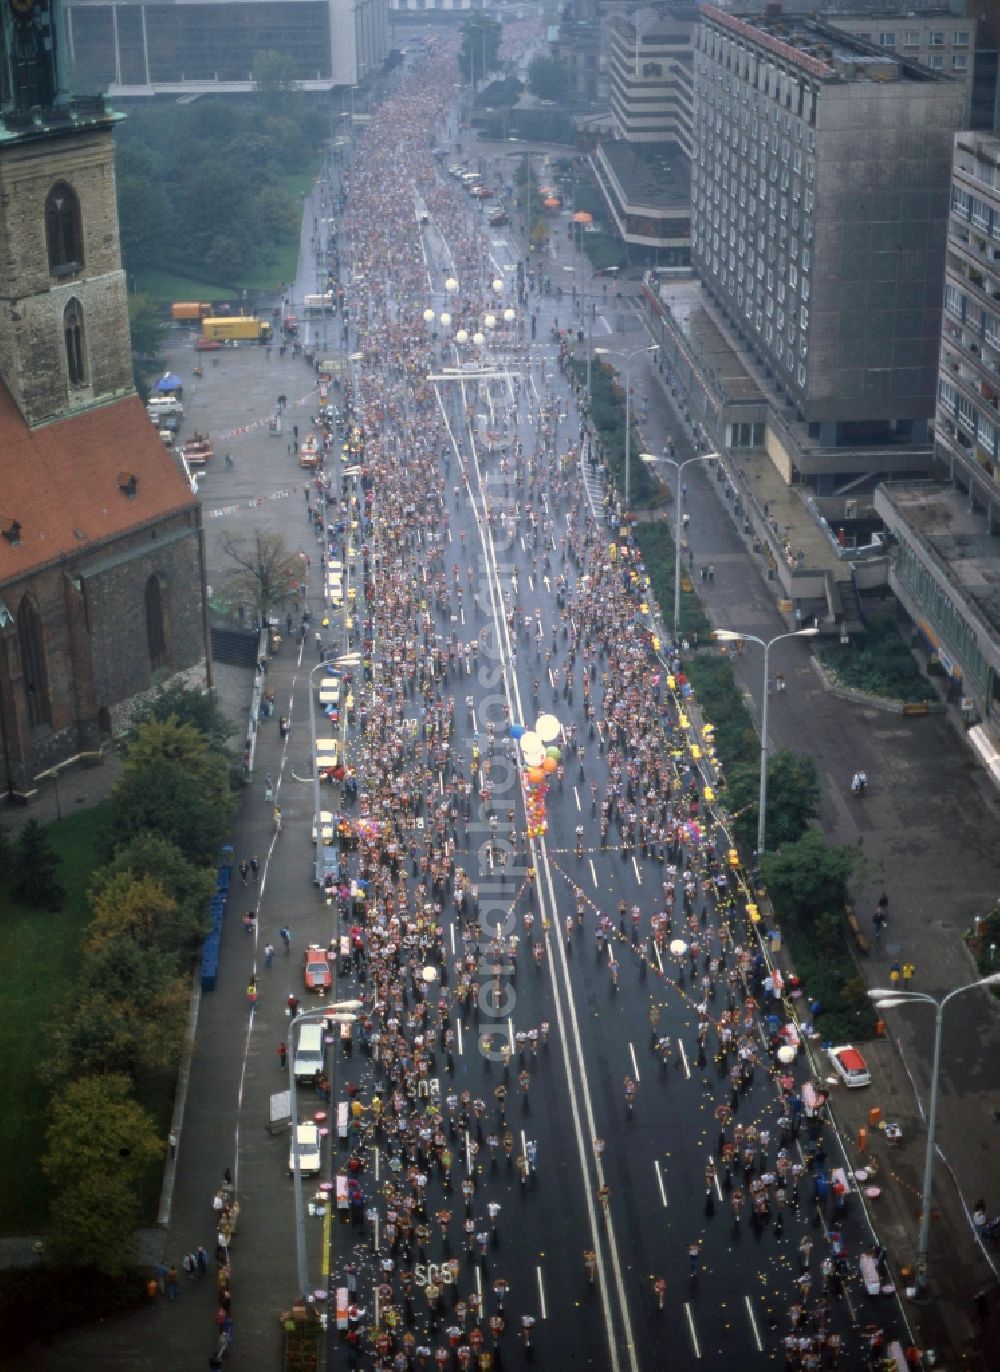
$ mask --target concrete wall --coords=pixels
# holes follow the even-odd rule
[[[952,137],[962,116],[964,93],[956,83],[929,81],[921,85],[910,81],[858,82],[823,89],[817,112],[813,282],[810,306],[808,419],[818,421],[838,419],[926,418],[933,413],[940,331]]]

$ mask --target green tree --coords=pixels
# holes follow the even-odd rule
[[[110,863],[95,873],[88,894],[93,907],[106,898],[117,881],[124,877],[133,880],[144,878],[155,880],[174,904],[174,909],[160,923],[155,940],[156,945],[181,957],[189,952],[211,927],[207,906],[216,886],[211,872],[187,859],[178,847],[159,835],[144,832],[118,846]]]
[[[776,752],[768,761],[766,836],[768,847],[773,850],[798,840],[819,812],[820,786],[816,765],[811,758],[786,749]],[[760,770],[758,762],[737,765],[729,775],[727,807],[734,818],[734,831],[741,848],[750,852],[756,845],[758,823]]]
[[[42,1167],[54,1186],[49,1246],[55,1262],[91,1266],[111,1276],[121,1275],[135,1258],[134,1237],[139,1215],[138,1184],[143,1171],[162,1155],[163,1147],[152,1118],[132,1097],[130,1083],[123,1074],[88,1076],[69,1081],[53,1100]]]
[[[58,858],[50,844],[47,834],[37,820],[31,819],[25,826],[14,848],[10,869],[10,893],[14,900],[31,908],[60,909],[66,893],[57,880]]]
[[[818,828],[810,826],[796,842],[786,844],[780,851],[768,852],[761,861],[761,875],[778,915],[806,928],[825,911],[842,910],[847,898],[849,881],[855,866],[855,853],[850,847],[827,844]]]
[[[229,756],[228,739],[236,732],[236,727],[222,709],[217,691],[177,684],[161,690],[137,715],[128,741],[133,740],[141,726],[151,720],[163,722],[172,717],[179,723],[192,726],[202,734],[214,751]]]
[[[153,300],[147,295],[141,292],[128,295],[128,304],[131,338],[133,353],[149,359],[158,364],[161,358],[168,331],[166,323],[160,318]]]
[[[303,565],[299,557],[290,553],[282,535],[257,528],[250,536],[223,534],[220,540],[222,555],[231,568],[228,578],[229,591],[242,602],[249,604],[262,623],[289,601],[300,578]]]
[[[280,112],[294,87],[295,68],[292,59],[285,53],[269,49],[256,51],[253,58],[252,73],[256,88],[256,99],[259,105],[269,112]]]
[[[117,178],[117,187],[121,249],[126,268],[130,273],[154,267],[173,239],[176,222],[172,201],[162,181],[146,168],[121,172]]]
[[[538,54],[532,59],[528,69],[528,84],[530,92],[539,99],[548,100],[561,105],[566,104],[572,94],[569,74],[565,64],[556,59],[543,54]]]
[[[458,55],[459,70],[463,78],[474,86],[483,80],[486,73],[496,68],[502,31],[501,23],[477,12],[460,25],[461,45]]]
[[[110,849],[143,833],[153,833],[173,844],[192,862],[207,864],[215,858],[228,830],[234,804],[228,788],[228,771],[225,760],[215,756],[216,774],[208,787],[174,758],[158,757],[141,767],[128,767],[111,794]]]

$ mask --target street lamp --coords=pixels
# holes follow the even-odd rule
[[[680,611],[681,545],[682,515],[682,484],[681,475],[684,467],[694,462],[712,460],[719,456],[716,452],[691,456],[680,462],[668,457],[657,457],[652,454],[640,453],[640,460],[650,465],[662,463],[675,467],[677,475],[675,530],[675,575],[673,621],[673,636],[676,645],[679,637]]]
[[[767,771],[768,725],[770,684],[769,671],[769,656],[771,647],[778,642],[795,637],[812,637],[820,633],[816,625],[805,628],[779,635],[766,642],[757,636],[723,629],[713,631],[713,639],[722,642],[745,640],[757,643],[764,649],[764,677],[761,734],[759,810],[758,821],[757,852],[758,860],[765,852]]]
[[[630,463],[631,396],[630,375],[631,362],[635,357],[658,350],[658,345],[650,344],[625,352],[598,347],[593,350],[598,355],[616,356],[625,360],[626,393],[625,434],[625,458],[624,507],[627,514],[630,509],[630,494],[631,486]]]
[[[935,1010],[935,1029],[930,1098],[920,1220],[918,1234],[915,1289],[918,1296],[924,1294],[926,1284],[934,1157],[936,1149],[936,1130],[940,1072],[940,1059],[944,1009],[953,998],[971,990],[1000,983],[1000,972],[956,988],[939,1000],[925,992],[901,991],[891,988],[872,988],[867,993],[878,1009],[887,1009],[912,1003],[930,1004]]]
[[[309,1303],[310,1293],[305,1237],[304,1208],[298,1134],[297,1085],[294,1069],[296,1030],[301,1023],[320,1017],[332,1023],[353,1023],[358,1017],[352,1012],[361,1008],[363,1001],[347,1000],[318,1009],[303,1011],[290,1021],[287,1058],[289,1069],[290,1107],[292,1134],[292,1159],[295,1213],[297,1270],[300,1299],[305,1303]]]

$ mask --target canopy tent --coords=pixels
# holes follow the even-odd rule
[[[157,392],[162,394],[181,390],[183,385],[181,378],[175,373],[170,372],[163,375],[155,384],[154,388]]]

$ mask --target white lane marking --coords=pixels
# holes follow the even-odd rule
[[[380,1150],[377,1146],[374,1151],[374,1173],[376,1184],[379,1180],[380,1170]]]
[[[713,1177],[717,1199],[721,1203],[723,1199],[723,1195],[720,1182],[717,1173]]]
[[[480,1264],[476,1264],[475,1272],[477,1291],[481,1301],[482,1295],[482,1273]]]
[[[455,932],[455,928],[453,923],[449,923],[449,932],[452,957],[454,957],[456,953]]]
[[[642,886],[642,876],[635,856],[633,855],[631,859],[637,881]]]
[[[696,1332],[691,1308],[689,1302],[684,1302],[684,1308],[695,1358],[700,1360],[701,1356],[700,1347]]]
[[[681,1057],[682,1063],[686,1078],[690,1079],[691,1074],[684,1046],[683,1040],[679,1038],[678,1045]]]
[[[763,1346],[759,1330],[749,1294],[745,1294],[744,1299],[747,1312],[756,1348],[758,1352],[763,1352]]]
[[[515,1036],[512,1023],[512,1019],[508,1016],[507,1024],[509,1045],[512,1051],[515,1049]]]
[[[596,889],[598,887],[598,883],[595,866],[592,859],[588,859],[593,882]]]
[[[536,1275],[539,1297],[540,1318],[547,1319],[547,1310],[542,1275],[542,1269],[540,1265],[536,1267]]]
[[[458,1055],[463,1055],[463,1037],[461,1019],[456,1019]]]
[[[629,1049],[632,1062],[634,1079],[638,1084],[641,1080],[640,1072],[639,1070],[634,1045],[630,1040],[629,1045]]]
[[[578,813],[582,809],[581,805],[581,801],[579,791],[576,785],[574,785],[574,796]]]
[[[654,950],[659,971],[662,976],[664,971],[660,951],[658,945],[654,943]]]
[[[658,1160],[654,1160],[654,1168],[663,1206],[667,1209],[668,1205],[667,1191],[660,1164]]]

